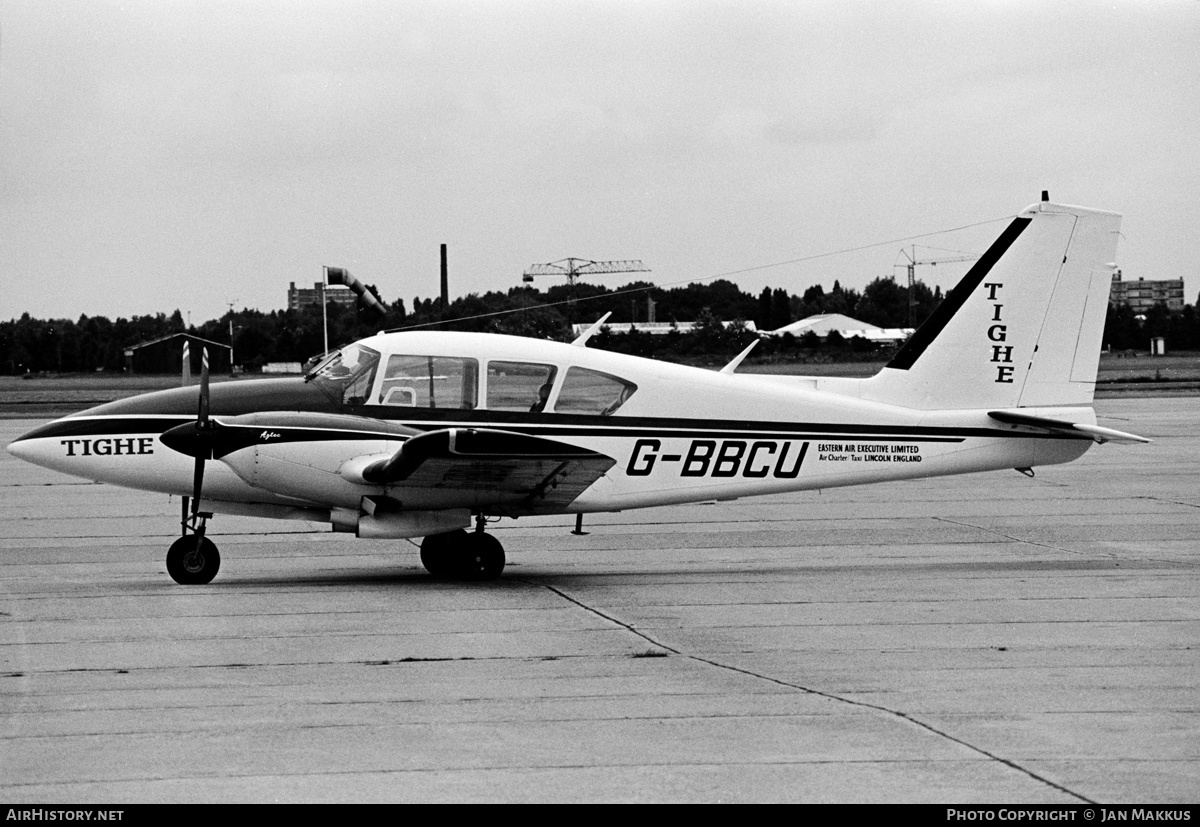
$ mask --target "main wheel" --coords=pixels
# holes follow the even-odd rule
[[[505,557],[502,545],[494,536],[478,531],[469,534],[459,553],[458,563],[460,568],[458,574],[461,578],[469,580],[494,580],[500,576],[505,566]]]
[[[166,562],[168,573],[178,584],[193,585],[200,585],[210,583],[218,572],[220,565],[220,558],[216,545],[205,537],[197,539],[196,535],[188,535],[180,538],[173,543],[167,554]]]
[[[468,535],[465,530],[460,529],[440,534],[426,536],[422,541],[420,548],[420,559],[427,571],[434,577],[450,577],[456,574],[458,550],[464,546]]]

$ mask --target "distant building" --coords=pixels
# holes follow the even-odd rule
[[[1136,281],[1123,282],[1121,270],[1116,270],[1112,277],[1109,303],[1114,306],[1128,305],[1135,314],[1143,314],[1157,304],[1164,304],[1170,311],[1181,310],[1185,307],[1183,280],[1145,280],[1140,278]]]
[[[124,353],[127,372],[152,373],[172,373],[181,369],[183,354],[188,353],[189,370],[199,372],[203,353],[208,350],[212,372],[224,372],[230,369],[231,345],[208,340],[183,331],[124,347]]]
[[[295,282],[291,282],[288,291],[288,302],[287,306],[289,310],[298,310],[309,305],[322,306],[322,283],[317,281],[312,289],[297,288]],[[326,301],[353,308],[357,302],[357,296],[348,288],[341,286],[330,286],[323,289]]]
[[[811,316],[770,332],[768,335],[780,336],[786,333],[799,337],[811,332],[823,339],[835,330],[842,338],[861,337],[870,341],[894,343],[906,340],[913,332],[913,328],[881,328],[841,314],[822,314]]]
[[[688,333],[694,330],[696,322],[637,322],[635,323],[605,323],[602,328],[610,333],[628,333],[631,329],[654,335],[665,335],[675,330],[681,333]],[[741,323],[748,332],[754,333],[758,332],[756,324],[753,320],[746,320]],[[580,335],[592,326],[588,324],[574,324],[572,328],[575,335]],[[730,321],[722,321],[722,325],[727,328],[734,323]]]
[[[300,362],[270,362],[263,365],[262,373],[267,374],[300,374],[304,372]]]

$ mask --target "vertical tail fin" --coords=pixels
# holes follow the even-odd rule
[[[864,398],[925,410],[1089,405],[1092,400],[1121,217],[1114,213],[1044,202],[1031,206],[1018,215],[920,328],[879,374],[861,385]]]

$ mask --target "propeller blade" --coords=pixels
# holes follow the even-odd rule
[[[199,512],[200,508],[200,495],[203,483],[205,459],[203,453],[199,453],[196,458],[195,463],[193,493],[191,500],[191,509],[192,517],[195,518]]]
[[[197,421],[202,426],[208,423],[209,415],[209,362],[207,348],[202,348],[199,407]]]
[[[214,425],[209,419],[210,400],[209,387],[209,361],[206,347],[202,351],[199,401],[196,428],[197,444],[192,501],[192,516],[194,522],[200,512],[201,494],[206,458],[211,457]]]

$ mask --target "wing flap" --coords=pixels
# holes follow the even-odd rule
[[[479,504],[494,503],[525,508],[566,506],[616,464],[611,457],[577,446],[533,436],[500,430],[452,428],[430,432],[411,438],[393,456],[373,462],[361,471],[364,482],[426,491],[473,492],[473,501]]]

